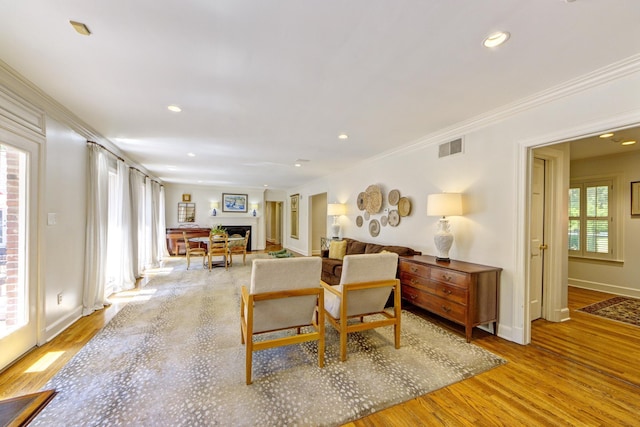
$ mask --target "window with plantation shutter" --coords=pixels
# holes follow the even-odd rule
[[[595,181],[572,182],[569,190],[568,201],[568,231],[569,255],[582,257],[612,259],[615,236],[615,229],[613,225],[613,178]]]

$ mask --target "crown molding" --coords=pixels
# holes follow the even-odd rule
[[[72,112],[42,90],[0,59],[0,84],[5,86],[8,90],[12,92],[14,98],[17,96],[34,108],[41,110],[44,114],[68,126],[74,131],[89,141],[93,141],[101,144],[120,157],[124,159],[126,163],[139,169],[152,178],[161,182],[157,177],[150,175],[146,169],[126,156],[117,146],[79,118]]]
[[[558,100],[605,84],[622,78],[626,76],[640,72],[640,53],[629,57],[545,90],[495,109],[427,135],[407,144],[372,157],[364,161],[365,163],[374,162],[396,155],[410,153],[435,144],[459,138],[467,133],[478,130],[502,121],[508,118],[523,112]]]

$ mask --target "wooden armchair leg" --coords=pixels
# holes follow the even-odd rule
[[[248,385],[252,384],[252,349],[248,342],[247,341],[246,352],[246,384]]]
[[[340,358],[342,362],[346,361],[347,355],[346,357],[347,349],[347,332],[345,331],[340,331]]]

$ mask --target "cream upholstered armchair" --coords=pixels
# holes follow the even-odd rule
[[[185,247],[186,256],[187,262],[187,271],[190,266],[190,261],[191,256],[203,256],[203,262],[204,264],[204,259],[207,255],[206,249],[201,247],[191,247],[188,238],[187,233],[183,231],[183,236]]]
[[[246,345],[246,384],[252,384],[252,357],[254,351],[318,340],[318,364],[321,369],[324,365],[324,330],[323,289],[320,283],[321,261],[320,257],[299,257],[291,258],[257,259],[253,261],[250,287],[241,286],[241,325],[242,343]],[[296,334],[254,342],[254,335],[296,328]],[[312,330],[301,334],[303,326],[312,326]]]
[[[325,313],[329,321],[340,334],[340,355],[341,361],[346,361],[347,334],[353,332],[393,325],[394,327],[395,349],[400,348],[401,314],[400,289],[400,283],[396,276],[398,260],[398,255],[394,253],[377,253],[371,254],[348,255],[344,257],[340,285],[332,286],[322,282],[325,292]],[[392,312],[385,310],[385,305],[392,290],[394,291],[394,304]],[[384,319],[363,322],[365,315],[381,314]],[[355,318],[359,318],[360,322],[347,322]]]

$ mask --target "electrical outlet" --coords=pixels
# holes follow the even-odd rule
[[[62,303],[63,295],[64,294],[60,293],[58,294],[57,295],[57,304],[60,305]]]

